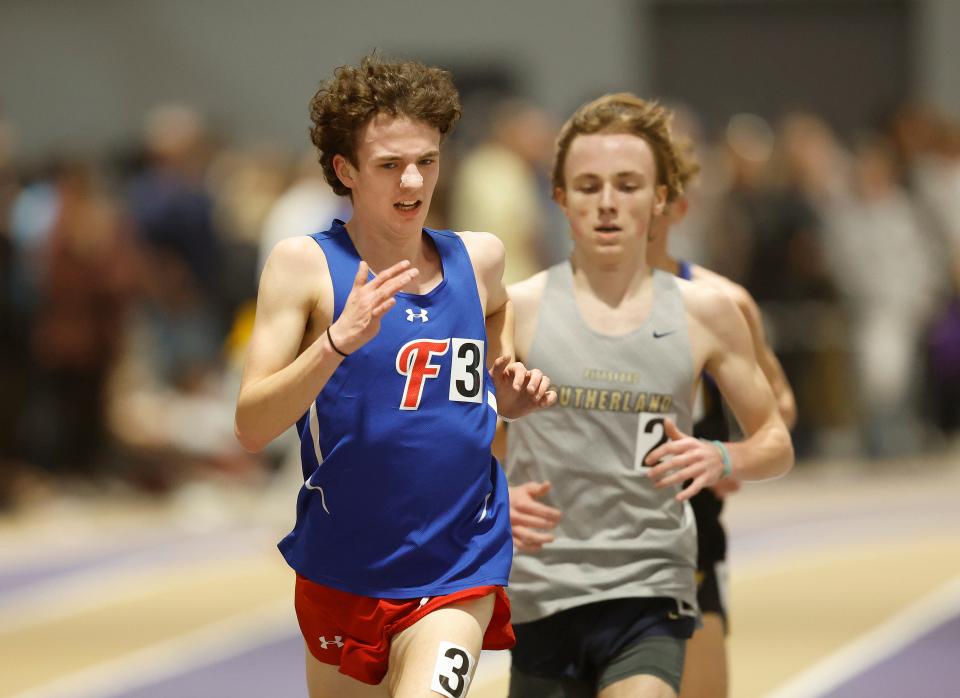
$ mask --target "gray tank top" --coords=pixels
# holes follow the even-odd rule
[[[654,270],[652,310],[642,327],[624,336],[599,335],[584,323],[574,301],[571,264],[565,262],[550,268],[527,365],[542,369],[558,392],[559,402],[550,409],[538,411],[510,424],[506,468],[510,485],[549,479],[554,487],[542,501],[563,511],[563,518],[554,532],[557,539],[535,554],[516,553],[509,589],[514,622],[528,622],[583,604],[624,597],[668,597],[676,600],[681,613],[695,613],[696,529],[691,507],[674,499],[681,486],[655,490],[641,465],[647,453],[665,440],[663,421],[669,415],[685,433],[691,433],[692,398],[696,379],[684,307],[678,284],[671,274]]]

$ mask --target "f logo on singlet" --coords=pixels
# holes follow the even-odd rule
[[[401,349],[397,356],[396,370],[407,379],[400,407],[401,410],[415,410],[419,407],[426,379],[438,377],[440,370],[440,366],[429,362],[435,356],[444,354],[448,351],[450,340],[440,340],[418,339],[406,343]]]

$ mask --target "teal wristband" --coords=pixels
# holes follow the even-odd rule
[[[721,478],[725,478],[731,475],[733,470],[732,464],[729,453],[724,443],[718,440],[711,440],[701,439],[705,442],[708,442],[716,448],[720,454],[723,465],[723,470]]]

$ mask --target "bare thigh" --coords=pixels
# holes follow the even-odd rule
[[[448,667],[444,675],[451,694],[459,698],[466,695],[465,684],[472,680],[480,654],[484,634],[493,612],[495,597],[492,593],[486,596],[446,606],[430,613],[419,621],[393,638],[390,651],[390,668],[385,681],[393,698],[420,698],[444,694],[430,690],[438,668],[442,664]],[[443,659],[441,651],[441,643],[449,643],[457,647]],[[468,653],[472,662],[468,668],[462,651]]]
[[[364,683],[340,673],[336,666],[319,662],[306,648],[306,675],[309,698],[389,698],[385,682],[377,686],[373,686]]]
[[[726,647],[723,621],[719,613],[705,613],[703,617],[703,627],[697,630],[687,643],[686,656],[680,694],[681,698],[725,698],[728,694],[728,681]]]
[[[603,689],[597,694],[597,698],[676,698],[677,695],[671,686],[661,678],[650,675],[636,675],[612,684]]]

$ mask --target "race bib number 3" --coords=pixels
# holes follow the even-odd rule
[[[451,376],[449,390],[449,399],[453,401],[481,403],[483,400],[484,342],[476,340],[457,338],[452,338]]]
[[[648,454],[668,441],[665,430],[665,420],[669,419],[676,423],[676,414],[641,412],[639,417],[635,457],[635,473],[645,473],[645,460]]]
[[[449,698],[459,698],[466,696],[476,663],[471,654],[464,648],[448,642],[440,642],[438,653],[430,689]]]

